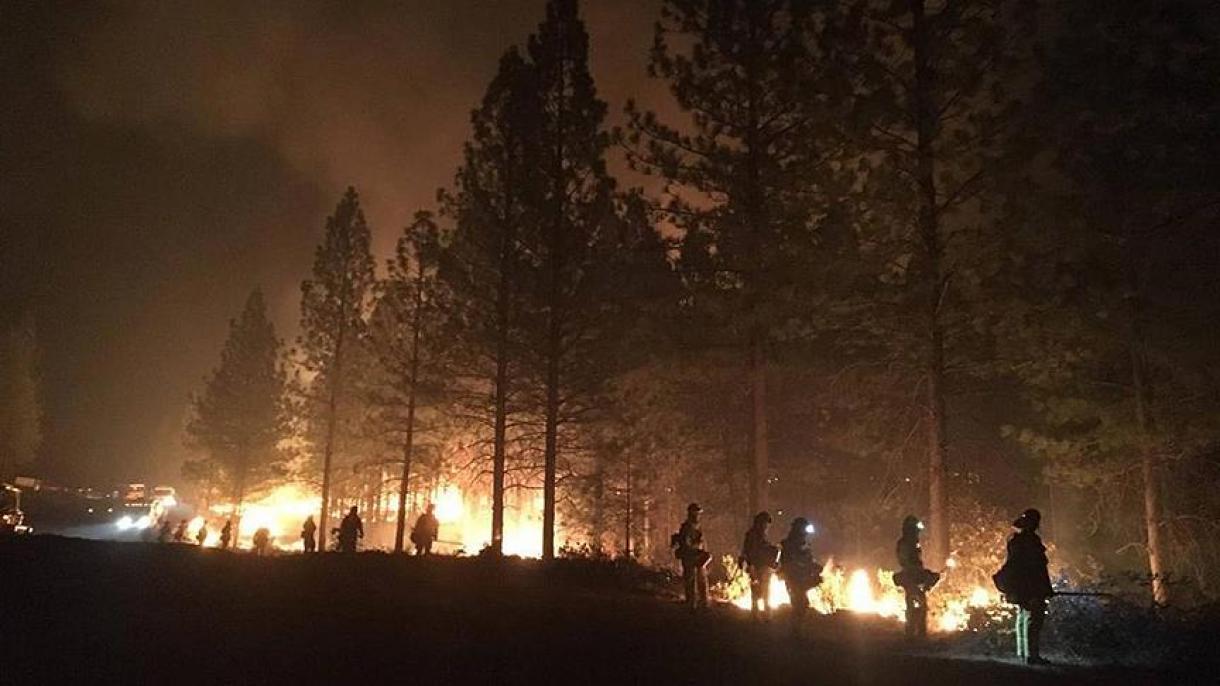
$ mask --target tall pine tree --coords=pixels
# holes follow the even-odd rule
[[[302,283],[300,351],[305,369],[315,375],[309,389],[310,418],[321,425],[322,478],[319,526],[319,545],[324,550],[327,535],[332,483],[332,465],[336,448],[337,426],[341,414],[350,348],[362,333],[371,289],[374,283],[373,262],[370,252],[370,230],[364,218],[355,189],[350,186],[327,221],[324,241],[316,248],[312,276]]]
[[[798,0],[669,0],[664,3],[652,53],[650,73],[669,82],[671,92],[690,119],[686,125],[671,125],[629,103],[631,161],[636,168],[665,177],[671,198],[667,207],[671,220],[683,233],[679,267],[692,291],[691,302],[706,326],[702,340],[716,339],[742,350],[750,400],[749,505],[751,513],[767,508],[770,475],[767,390],[773,334],[791,313],[790,285],[812,267],[816,226],[826,218],[839,181],[832,164],[842,144],[835,123],[848,86],[830,59],[823,34],[833,29],[821,3]]]
[[[516,411],[523,373],[521,325],[527,265],[522,249],[522,233],[537,226],[537,170],[540,163],[537,147],[541,109],[532,71],[516,49],[511,49],[501,58],[498,73],[489,86],[480,107],[472,115],[472,138],[464,147],[463,162],[455,178],[453,191],[443,195],[444,213],[455,221],[454,233],[441,256],[440,277],[453,297],[448,318],[453,329],[456,374],[463,380],[462,413],[473,418],[480,440],[490,435],[492,471],[492,526],[490,548],[501,553],[504,535],[505,481],[510,439],[510,418]]]
[[[288,432],[285,401],[286,377],[281,358],[281,344],[267,315],[262,291],[255,289],[248,298],[240,317],[231,321],[229,335],[222,350],[220,363],[207,380],[203,392],[192,399],[191,417],[187,427],[188,445],[203,452],[203,458],[188,463],[185,469],[188,473],[207,474],[220,480],[233,502],[239,526],[244,498],[276,475],[275,467],[282,457],[279,447]]]
[[[896,301],[912,324],[883,333],[902,358],[912,358],[923,397],[929,502],[929,559],[939,564],[950,555],[948,510],[950,470],[949,465],[948,408],[950,360],[964,360],[964,336],[956,335],[976,328],[966,295],[981,279],[979,267],[994,257],[985,254],[990,241],[976,229],[996,226],[978,201],[1010,167],[1005,158],[1020,148],[1010,145],[1021,83],[1021,60],[1031,48],[1028,6],[1018,0],[951,1],[930,3],[920,0],[861,0],[844,13],[855,21],[863,48],[856,53],[854,88],[860,167],[867,179],[864,241],[891,251],[886,271],[878,276],[902,292]]]
[[[393,425],[393,433],[401,439],[401,469],[394,548],[396,553],[403,550],[411,472],[421,427],[417,418],[422,408],[436,405],[442,392],[440,376],[444,344],[440,329],[441,306],[437,273],[439,254],[439,228],[430,213],[421,211],[398,239],[394,257],[387,262],[388,275],[380,285],[381,292],[371,316],[368,337],[384,374],[371,390],[383,412],[383,420]]]
[[[1045,307],[1024,312],[1011,334],[1031,351],[1021,371],[1044,421],[1041,430],[1022,434],[1058,478],[1105,493],[1128,489],[1138,493],[1138,512],[1116,512],[1109,523],[1137,521],[1154,602],[1168,603],[1171,570],[1201,567],[1196,554],[1213,534],[1191,528],[1200,512],[1180,510],[1193,500],[1190,486],[1174,473],[1191,463],[1191,454],[1209,450],[1215,438],[1197,427],[1215,425],[1215,347],[1211,341],[1217,306],[1196,294],[1216,291],[1215,261],[1220,249],[1215,230],[1220,218],[1220,184],[1216,183],[1215,162],[1220,154],[1214,123],[1220,115],[1220,99],[1212,85],[1220,75],[1220,29],[1209,2],[1181,0],[1165,3],[1079,2],[1064,8],[1055,23],[1067,29],[1046,44],[1039,92],[1043,134],[1056,167],[1054,180],[1040,197],[1040,223],[1060,227],[1057,232],[1031,231],[1026,235],[1029,260],[1028,288],[1042,295]],[[1177,497],[1165,499],[1166,481],[1178,477]]]
[[[613,258],[614,216],[611,181],[605,170],[604,153],[611,139],[603,127],[607,105],[598,98],[588,64],[588,36],[580,18],[577,0],[552,0],[547,4],[546,18],[529,42],[529,52],[541,109],[539,148],[539,189],[537,215],[542,230],[525,235],[530,253],[536,256],[538,270],[531,304],[541,319],[536,330],[542,335],[535,344],[543,390],[543,557],[550,560],[555,552],[557,482],[562,436],[566,424],[577,423],[598,379],[590,371],[597,363],[587,345],[598,337],[590,330],[603,321],[598,317],[606,295],[600,287],[598,266]]]

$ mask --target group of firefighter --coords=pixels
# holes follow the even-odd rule
[[[737,565],[749,576],[752,617],[756,620],[769,614],[768,590],[773,575],[778,574],[786,586],[792,609],[793,630],[799,634],[809,607],[808,592],[820,584],[823,567],[814,557],[809,543],[815,527],[803,516],[793,519],[784,538],[776,546],[768,539],[768,529],[773,520],[766,511],[756,514],[745,536]],[[1008,602],[1017,606],[1016,637],[1017,657],[1031,664],[1047,664],[1040,651],[1040,638],[1045,619],[1048,599],[1054,595],[1050,581],[1045,547],[1037,533],[1041,518],[1039,510],[1027,509],[1012,524],[1015,531],[1008,541],[1006,562],[992,579]],[[906,636],[915,642],[927,637],[927,592],[940,580],[940,574],[924,567],[920,542],[923,523],[911,514],[902,522],[901,536],[896,543],[897,570],[893,575],[894,583],[904,591],[906,610]],[[687,509],[687,517],[670,541],[683,570],[685,602],[692,611],[708,607],[708,566],[712,557],[705,547],[700,523],[701,507],[693,502]]]
[[[417,555],[430,555],[439,533],[439,522],[435,515],[435,505],[428,504],[425,511],[420,515],[411,531],[410,539],[414,546]],[[331,530],[335,538],[338,551],[350,553],[357,551],[357,541],[364,538],[364,527],[356,506],[352,506],[337,528]],[[301,536],[304,552],[311,553],[318,551],[317,536],[317,526],[310,514],[302,525]]]
[[[439,523],[435,515],[434,505],[430,504],[417,520],[411,532],[410,538],[418,555],[431,555],[432,548],[438,537]],[[339,552],[355,552],[360,539],[364,539],[364,526],[357,507],[353,506],[332,532]],[[176,543],[188,543],[187,520],[181,520],[175,530],[168,518],[162,521],[157,537],[162,544],[172,540]],[[305,554],[318,551],[317,525],[311,514],[303,522],[300,536]],[[271,554],[271,530],[263,527],[256,530],[251,539],[251,549],[258,556]],[[233,520],[226,520],[220,531],[217,547],[226,551],[233,543]],[[207,524],[203,522],[193,536],[198,546],[203,546],[208,536]]]

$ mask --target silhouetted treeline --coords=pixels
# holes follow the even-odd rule
[[[1048,511],[1048,530],[1066,564],[1151,574],[1155,600],[1169,600],[1173,580],[1186,580],[1182,593],[1218,593],[1217,356],[1212,323],[1220,312],[1220,161],[1219,17],[1202,1],[1040,5],[1016,0],[971,1],[666,0],[658,21],[649,74],[667,82],[680,115],[666,118],[627,102],[625,129],[612,131],[589,69],[589,45],[575,0],[553,0],[526,49],[510,48],[474,113],[462,163],[435,216],[420,214],[376,285],[354,190],[337,207],[303,298],[303,434],[321,468],[325,503],[339,472],[426,486],[461,468],[490,472],[493,549],[501,545],[507,492],[535,488],[543,494],[543,554],[564,543],[664,557],[664,546],[687,500],[702,502],[725,548],[757,509],[812,516],[839,553],[880,559],[905,512],[929,514],[929,565],[938,569],[980,523],[960,513],[1009,512],[1035,503]]]

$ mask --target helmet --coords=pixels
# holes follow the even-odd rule
[[[802,517],[793,519],[791,527],[792,531],[799,531],[803,533],[811,533],[812,526],[806,518]]]
[[[922,522],[915,515],[907,515],[902,522],[902,530],[904,534],[909,533],[916,533],[923,528]]]
[[[696,503],[690,503],[687,508],[687,513],[703,512],[701,506]]]
[[[1039,510],[1033,508],[1029,508],[1022,513],[1012,524],[1014,527],[1023,531],[1032,531],[1037,529],[1040,524],[1041,516]]]
[[[756,526],[764,524],[769,524],[773,522],[771,515],[766,511],[762,511],[755,515],[753,521]]]

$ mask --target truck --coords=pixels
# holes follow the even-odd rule
[[[3,483],[0,489],[0,536],[19,535],[32,533],[33,528],[25,523],[25,515],[21,507],[21,488],[8,483]]]

